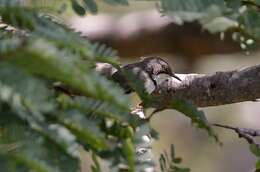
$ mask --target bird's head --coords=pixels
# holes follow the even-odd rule
[[[170,66],[166,61],[159,57],[147,57],[142,60],[143,65],[146,66],[147,69],[145,69],[153,74],[153,75],[166,74],[175,78],[180,81],[181,81],[181,79],[173,73],[173,72]]]

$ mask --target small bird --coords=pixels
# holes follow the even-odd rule
[[[181,81],[181,79],[174,74],[171,69],[169,64],[161,58],[159,57],[149,57],[145,58],[139,62],[134,63],[125,65],[126,66],[122,66],[123,71],[126,71],[126,75],[128,72],[135,76],[135,78],[139,81],[143,82],[144,84],[150,79],[154,85],[155,89],[157,85],[156,78],[159,74],[166,74],[177,79],[177,80]],[[113,80],[119,84],[124,90],[127,95],[133,91],[134,91],[129,84],[129,82],[126,77],[121,73],[123,72],[119,70],[112,75],[112,80]]]

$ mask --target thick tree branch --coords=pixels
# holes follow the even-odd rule
[[[231,71],[223,72],[217,72],[213,74],[209,75],[193,74],[184,75],[183,80],[180,84],[174,80],[168,80],[159,85],[158,89],[153,93],[156,97],[156,102],[157,106],[162,107],[168,104],[172,100],[176,97],[191,101],[194,104],[199,107],[214,106],[234,103],[246,101],[251,101],[260,98],[260,65],[250,67],[243,69]]]
[[[183,80],[181,82],[173,78],[169,78],[158,84],[157,88],[153,91],[152,95],[154,98],[150,106],[159,109],[164,109],[168,108],[171,101],[177,98],[179,98],[187,100],[199,107],[215,106],[240,102],[247,101],[253,101],[260,98],[260,65],[250,67],[238,70],[223,72],[217,72],[213,74],[208,75],[202,74],[181,74],[177,75]],[[99,64],[98,71],[102,73],[103,69],[101,64]],[[104,68],[106,71],[108,66],[106,63]]]

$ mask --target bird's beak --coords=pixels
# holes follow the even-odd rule
[[[180,81],[183,81],[176,75],[174,74],[170,75]]]

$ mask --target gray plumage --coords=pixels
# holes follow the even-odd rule
[[[181,81],[172,71],[169,64],[161,58],[157,57],[148,57],[138,62],[126,65],[121,67],[127,73],[129,72],[136,77],[136,79],[145,83],[150,79],[153,83],[155,88],[157,86],[156,79],[156,77],[160,74],[166,74],[175,78]],[[128,83],[127,79],[125,77],[122,73],[121,71],[117,71],[112,75],[112,79],[120,85],[125,91],[125,93],[131,93],[133,90]]]

